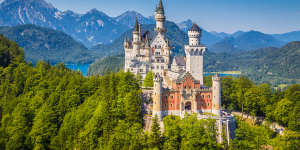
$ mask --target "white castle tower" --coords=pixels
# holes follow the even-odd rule
[[[218,116],[221,116],[221,79],[217,73],[216,75],[212,77],[212,104],[213,104],[212,109],[212,113]]]
[[[202,30],[195,24],[193,24],[192,28],[188,31],[189,43],[189,45],[185,45],[186,60],[186,71],[191,73],[193,77],[197,80],[199,80],[201,85],[203,85],[203,55],[206,49],[206,47],[202,45],[200,45],[200,40],[202,32]]]
[[[164,14],[164,9],[163,5],[162,0],[160,0],[158,7],[156,8],[155,15],[156,25],[155,32],[157,33],[153,40],[151,44],[152,53],[151,62],[151,68],[152,70],[155,74],[158,73],[162,76],[165,75],[162,73],[168,69],[170,62],[170,52],[171,48],[169,44],[168,39],[165,38],[165,34],[166,30],[164,26],[164,21],[165,23],[166,18]]]
[[[162,92],[162,79],[158,73],[156,75],[155,73],[154,81],[154,85],[153,92],[154,90],[153,97],[153,112],[152,116],[155,117],[157,115],[160,120],[162,116],[161,112],[162,94],[163,90]]]
[[[165,32],[164,23],[166,19],[165,15],[164,14],[164,9],[163,5],[162,0],[160,0],[159,4],[155,12],[155,14],[156,26],[155,31],[159,33],[163,32],[163,33]]]

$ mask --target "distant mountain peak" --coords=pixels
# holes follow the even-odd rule
[[[182,31],[186,32],[192,27],[193,23],[194,22],[190,19],[183,21],[179,23],[177,23],[177,24],[181,30],[184,30]]]
[[[43,0],[4,0],[4,1],[0,3],[0,5],[1,5],[0,7],[1,9],[1,6],[3,7],[7,7],[8,5],[15,4],[20,4],[18,5],[22,4],[26,6],[29,6],[33,4],[38,5],[40,7],[42,7],[50,9],[55,9],[55,8],[52,4],[47,2]]]
[[[133,10],[129,10],[127,11],[122,14],[135,15],[141,15],[141,14]]]
[[[98,15],[102,15],[109,16],[103,12],[98,10],[99,9],[94,8],[90,10],[85,14],[93,14]]]
[[[125,12],[118,16],[114,18],[117,22],[121,23],[131,28],[134,26],[136,18],[137,17],[140,23],[143,24],[151,24],[155,23],[155,22],[154,18],[150,17],[145,17],[141,14],[137,12],[132,10],[129,10]]]

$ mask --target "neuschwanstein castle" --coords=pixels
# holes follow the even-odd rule
[[[156,115],[161,119],[167,115],[177,115],[183,118],[186,113],[197,113],[199,119],[213,118],[217,120],[217,123],[221,133],[222,124],[226,126],[227,132],[229,138],[229,124],[234,122],[234,118],[232,115],[221,110],[221,79],[218,75],[212,76],[212,87],[206,87],[203,83],[203,56],[206,50],[205,46],[200,43],[202,31],[195,23],[188,32],[189,44],[184,46],[186,57],[175,56],[173,60],[170,60],[170,55],[172,49],[168,40],[165,35],[167,31],[164,26],[164,23],[166,19],[162,2],[161,0],[155,12],[156,28],[155,27],[156,36],[151,40],[147,31],[142,35],[141,27],[137,20],[134,28],[132,40],[124,40],[125,58],[125,71],[129,71],[135,74],[140,74],[143,79],[150,70],[155,74],[152,95],[153,106],[152,107],[152,116]]]

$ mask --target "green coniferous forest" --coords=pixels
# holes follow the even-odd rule
[[[184,150],[203,149],[261,149],[271,147],[275,149],[296,149],[300,147],[299,125],[300,85],[293,85],[282,91],[273,91],[268,84],[256,85],[245,77],[237,78],[224,78],[222,82],[223,90],[222,96],[224,107],[232,110],[241,111],[254,115],[265,116],[268,120],[277,122],[284,126],[288,129],[283,136],[278,135],[265,126],[255,125],[237,119],[236,137],[230,145],[218,144],[216,140],[216,129],[214,120],[199,120],[193,115],[181,119],[175,116],[164,117],[164,132],[162,132],[158,119],[154,117],[151,132],[144,131],[144,109],[141,97],[141,91],[138,79],[130,73],[121,72],[117,73],[106,72],[104,76],[95,76],[85,77],[79,72],[69,70],[62,63],[52,67],[49,63],[40,61],[34,66],[25,62],[23,50],[14,42],[0,35],[0,145],[0,149],[14,150],[27,149],[102,149],[124,150],[157,149],[180,149]],[[210,84],[208,78],[206,83]]]

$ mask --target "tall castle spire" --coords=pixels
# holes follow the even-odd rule
[[[134,31],[138,31],[137,32],[139,31],[139,27],[138,18],[136,16],[136,23],[135,21]]]
[[[140,36],[139,38],[140,34],[139,31],[140,33],[140,26],[138,22],[138,18],[136,16],[136,21],[133,32],[133,42],[137,42],[140,40]]]
[[[159,4],[156,10],[156,13],[160,14],[164,14],[164,9],[163,5],[162,0],[160,0]]]
[[[155,14],[156,26],[155,31],[159,33],[163,33],[165,32],[164,23],[166,18],[164,14],[164,9],[163,5],[162,0],[160,0],[158,7],[156,9]]]

